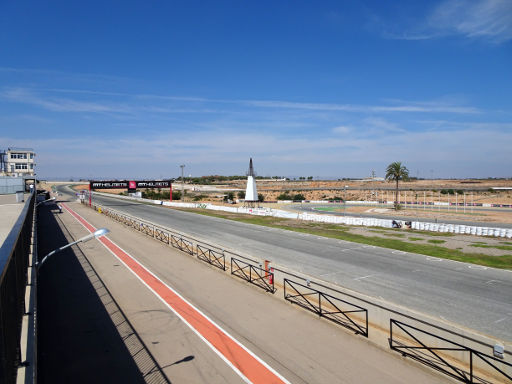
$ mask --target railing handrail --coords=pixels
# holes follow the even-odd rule
[[[512,377],[501,370],[488,360],[510,367],[512,367],[512,363],[507,362],[503,360],[474,349],[470,347],[442,337],[395,319],[390,319],[390,348],[417,359],[412,353],[406,353],[407,349],[423,349],[427,350],[439,359],[455,372],[458,373],[460,369],[449,363],[444,359],[440,358],[434,351],[438,351],[442,350],[447,351],[469,352],[470,356],[469,372],[471,379],[470,383],[473,383],[473,378],[478,378],[474,375],[473,370],[472,355],[475,355],[495,370],[499,372],[512,381]],[[450,344],[458,348],[429,347],[415,336],[409,333],[407,329],[410,329],[422,334],[426,335]],[[415,341],[423,347],[409,347],[398,341],[393,339],[393,323]],[[457,379],[461,378],[460,377],[443,368],[437,367],[431,362],[427,365],[431,365],[434,368],[440,370]],[[394,346],[393,341],[400,345]]]
[[[21,363],[22,355],[21,349],[22,319],[25,312],[25,296],[28,272],[29,258],[31,251],[35,203],[35,192],[32,192],[24,206],[19,216],[0,249],[0,354],[0,382],[11,383],[16,382],[17,370]]]
[[[360,334],[368,338],[368,311],[367,309],[339,298],[325,293],[309,286],[301,284],[289,279],[284,278],[283,282],[284,292],[284,298],[301,306],[316,313],[320,316],[339,324]],[[364,327],[356,323],[353,319],[348,316],[349,313],[364,313]],[[337,312],[330,312],[322,311],[322,306],[321,302],[322,296],[332,306],[338,310]],[[344,311],[335,304],[334,301],[338,301],[353,307],[357,308],[357,310],[350,310]],[[306,298],[306,296],[318,294],[318,305],[317,305]],[[343,321],[327,316],[336,314],[342,314],[347,321]],[[287,285],[297,293],[297,295],[290,295],[286,293],[286,287]],[[309,290],[312,292],[304,293],[300,292],[295,286],[298,286]],[[298,300],[291,300],[299,296],[309,305],[305,306]]]

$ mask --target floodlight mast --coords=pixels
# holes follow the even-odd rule
[[[52,251],[42,258],[41,262],[36,262],[36,269],[38,269],[39,270],[48,258],[56,253],[57,253],[78,243],[82,242],[86,242],[94,238],[98,238],[103,236],[109,233],[109,229],[105,228],[100,228],[94,232],[75,241],[71,243],[65,245],[59,248]]]
[[[51,197],[53,198],[47,199],[36,204],[36,207],[40,205],[41,204],[51,201],[56,200],[56,197]]]

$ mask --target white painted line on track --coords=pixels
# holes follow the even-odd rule
[[[354,278],[353,280],[359,281],[367,278],[375,276],[376,275],[370,274],[372,275],[361,276],[363,277]]]
[[[489,268],[484,266],[478,265],[468,265],[468,268],[472,269],[481,270],[486,270]]]

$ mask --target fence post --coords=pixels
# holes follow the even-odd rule
[[[473,352],[474,351],[470,350],[470,383],[473,383]]]

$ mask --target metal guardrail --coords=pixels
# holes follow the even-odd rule
[[[33,192],[27,201],[18,219],[0,249],[0,383],[16,383],[17,368],[21,365],[21,352],[20,341],[22,325],[22,318],[25,311],[25,289],[27,282],[27,270],[31,246],[35,200],[35,193]]]
[[[479,384],[486,384],[496,382],[476,376],[474,370],[475,361],[480,360],[486,368],[501,378],[500,383],[505,379],[512,383],[512,376],[504,371],[506,367],[512,368],[512,364],[447,339],[429,332],[390,318],[390,333],[389,344],[391,349],[420,362],[453,378],[464,383]],[[468,358],[463,360],[469,361],[469,370],[454,363],[455,357],[449,355],[460,354],[469,354]],[[431,345],[433,338],[438,342],[439,346],[428,345],[426,341],[422,341],[422,336],[429,339]],[[395,332],[392,331],[395,326]]]
[[[225,257],[224,252],[219,252],[202,246],[198,244],[196,246],[196,255],[199,259],[208,263],[216,267],[225,271],[226,269]]]
[[[274,273],[259,267],[251,264],[245,261],[232,257],[231,260],[231,274],[239,277],[261,288],[270,293],[275,293],[274,280]],[[267,282],[267,279],[272,282],[271,283]]]
[[[341,299],[335,297],[305,285],[284,278],[284,299],[296,304],[333,322],[352,330],[356,333],[368,337],[368,311],[364,308]],[[358,313],[363,316],[361,320],[354,315]],[[348,306],[349,310],[342,310],[341,306]],[[287,288],[292,291],[292,293],[287,293]]]

